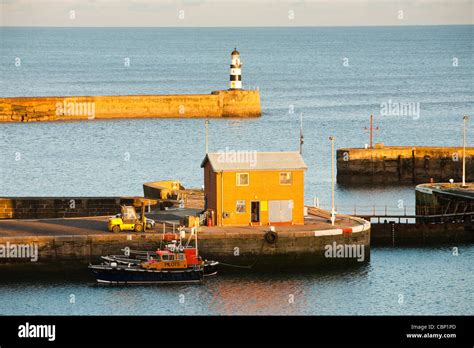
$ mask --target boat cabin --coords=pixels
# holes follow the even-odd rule
[[[185,269],[197,265],[201,265],[202,261],[196,254],[196,248],[186,248],[181,252],[173,252],[169,250],[156,250],[156,257],[149,260],[141,264],[145,269]]]

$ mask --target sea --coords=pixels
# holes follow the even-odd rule
[[[308,169],[305,175],[305,203],[329,207],[331,194],[331,136],[335,136],[335,147],[363,147],[369,144],[369,116],[374,115],[374,142],[390,145],[462,146],[463,115],[474,115],[474,25],[453,26],[230,28],[68,28],[0,27],[0,97],[162,94],[203,94],[229,88],[230,53],[235,47],[241,52],[243,85],[245,89],[257,89],[261,92],[262,117],[249,119],[209,119],[209,151],[299,151],[301,119],[304,139],[302,153]],[[308,273],[256,274],[252,273],[224,274],[199,286],[133,287],[97,287],[86,273],[56,277],[14,277],[0,280],[0,314],[290,314],[299,315],[376,314],[474,314],[473,276],[474,248],[471,244],[417,248],[372,248],[371,262],[355,269],[327,270]],[[144,182],[171,179],[180,180],[185,187],[200,188],[204,182],[200,164],[205,154],[205,119],[134,119],[0,124],[0,196],[101,196],[142,195]],[[365,211],[414,212],[414,185],[382,185],[372,186],[336,186],[335,200],[338,212]],[[474,122],[468,122],[468,146],[474,145]],[[395,110],[401,105],[410,105],[403,113]]]

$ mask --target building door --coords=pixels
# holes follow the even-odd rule
[[[251,204],[251,222],[260,222],[260,202],[258,201],[252,201]]]
[[[292,222],[292,218],[293,200],[274,200],[268,202],[268,206],[269,222],[279,223],[284,222]]]

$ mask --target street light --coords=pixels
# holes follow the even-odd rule
[[[206,120],[205,123],[205,153],[207,156],[208,152],[208,132],[209,120]]]
[[[335,141],[336,138],[334,136],[330,136],[329,139],[331,142],[331,206],[332,204],[331,213],[331,223],[333,227],[336,218],[335,203],[335,193],[334,195],[335,187],[335,152],[334,154],[335,149],[334,145]]]
[[[301,112],[300,117],[300,154],[302,154],[302,148],[304,143],[303,128],[303,115]]]
[[[462,186],[465,187],[466,185],[465,181],[466,175],[465,176],[466,166],[465,156],[466,154],[466,132],[468,117],[467,115],[464,115],[463,120],[464,121],[463,128],[463,159],[462,178]]]

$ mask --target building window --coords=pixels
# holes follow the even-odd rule
[[[280,178],[279,176],[280,185],[291,185],[292,183],[292,173],[290,172],[280,172]]]
[[[236,203],[236,213],[246,213],[246,201],[244,200],[237,200]]]
[[[249,174],[247,173],[238,173],[236,174],[237,182],[237,186],[248,186],[249,184]]]

